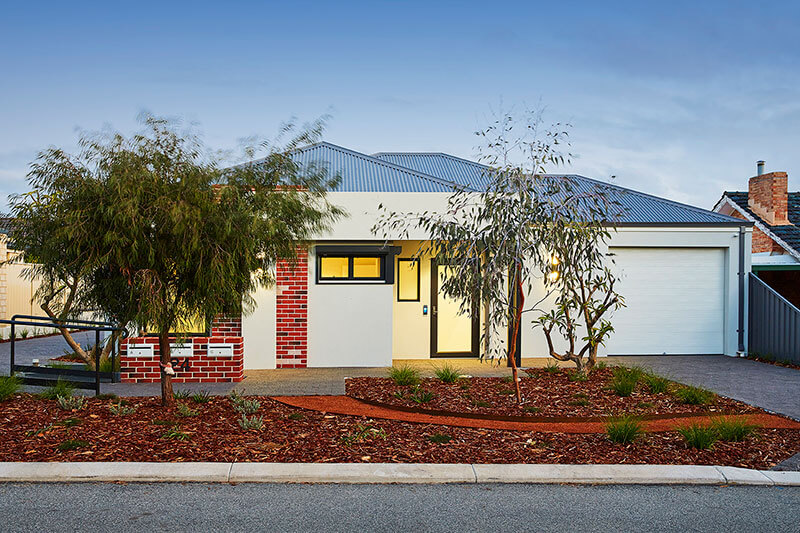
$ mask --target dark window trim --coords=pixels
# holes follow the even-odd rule
[[[398,266],[397,287],[397,302],[420,302],[420,284],[421,279],[420,277],[421,263],[419,258],[398,258],[397,261]],[[401,298],[401,288],[399,270],[400,262],[407,262],[416,263],[416,298],[412,299],[405,299]]]
[[[331,245],[317,245],[315,249],[315,284],[394,284],[394,256],[400,252],[400,247],[388,246]],[[321,278],[321,261],[323,257],[348,257],[349,277]],[[380,277],[353,277],[353,257],[380,257]]]

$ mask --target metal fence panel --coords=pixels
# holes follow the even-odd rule
[[[777,360],[787,360],[796,363],[800,363],[800,310],[752,273],[749,276],[749,353]]]

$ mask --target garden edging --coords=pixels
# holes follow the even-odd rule
[[[335,483],[374,484],[423,483],[431,484],[456,483],[615,484],[634,484],[657,485],[664,484],[800,486],[800,472],[770,471],[731,467],[698,465],[631,465],[609,464],[575,465],[549,464],[407,464],[385,463],[304,463],[182,462],[1,462],[0,467],[0,482],[190,482],[223,483],[253,482],[268,483]]]

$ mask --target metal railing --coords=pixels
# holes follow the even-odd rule
[[[109,355],[111,371],[105,372],[100,372],[101,360],[101,333],[106,332],[110,333],[121,332],[123,338],[127,336],[127,330],[110,322],[75,319],[61,321],[39,316],[18,314],[13,316],[8,320],[0,320],[0,324],[10,324],[10,375],[14,375],[19,372],[23,372],[22,381],[28,384],[45,386],[60,378],[78,378],[71,383],[77,388],[92,389],[99,395],[101,382],[119,382],[119,373],[115,371],[115,365],[118,358],[118,345],[116,341],[112,346]],[[75,329],[85,331],[94,331],[95,335],[94,355],[95,361],[95,370],[90,370],[63,368],[53,368],[30,365],[16,365],[16,330],[16,326],[22,326]],[[85,380],[94,377],[93,383]]]
[[[749,277],[749,319],[748,352],[752,354],[776,360],[786,360],[796,363],[800,363],[800,310],[755,275],[750,272]]]

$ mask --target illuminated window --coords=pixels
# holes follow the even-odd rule
[[[384,264],[385,256],[372,256],[350,255],[348,256],[321,256],[319,259],[319,280],[384,280]]]
[[[398,302],[418,302],[420,299],[420,293],[419,289],[420,281],[420,264],[419,259],[409,258],[398,258],[397,293],[397,298]]]
[[[320,257],[320,279],[330,279],[349,278],[349,257]]]

